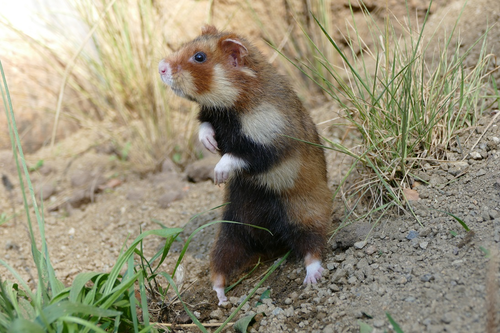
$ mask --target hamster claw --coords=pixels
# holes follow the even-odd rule
[[[315,284],[321,279],[323,270],[325,270],[321,266],[320,261],[315,261],[307,266],[306,269],[307,274],[304,280],[303,284]]]

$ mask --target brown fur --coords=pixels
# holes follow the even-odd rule
[[[331,211],[331,192],[327,185],[325,156],[322,149],[294,139],[320,144],[319,137],[314,123],[288,82],[269,64],[261,53],[245,39],[232,33],[218,32],[214,26],[205,26],[202,30],[202,35],[186,45],[179,51],[165,60],[175,70],[187,71],[192,79],[192,84],[185,87],[183,93],[204,107],[225,107],[236,113],[242,123],[243,133],[259,144],[271,147],[280,154],[276,162],[266,172],[255,174],[239,171],[229,179],[226,185],[226,201],[231,201],[246,195],[246,193],[231,193],[233,182],[246,182],[271,193],[286,213],[289,225],[297,239],[287,234],[287,226],[279,227],[272,221],[259,220],[260,226],[277,228],[285,240],[279,247],[265,231],[249,227],[222,226],[211,254],[211,268],[214,285],[225,284],[227,279],[254,261],[260,255],[282,253],[292,248],[298,256],[305,259],[307,265],[321,258],[322,251],[326,244],[326,237]],[[266,216],[266,208],[253,202],[259,202],[258,195],[248,193],[248,200],[240,200],[236,208],[226,209],[226,213],[232,209],[236,211],[237,220],[249,224],[260,212]],[[197,52],[204,52],[207,56],[207,61],[201,64],[188,60]],[[248,239],[264,244],[262,249],[250,248],[244,244]],[[228,229],[236,232],[228,234]]]

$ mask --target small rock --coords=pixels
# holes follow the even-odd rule
[[[68,234],[70,235],[74,235],[75,233],[75,227],[74,229],[73,227],[69,229]]]
[[[280,314],[284,314],[284,310],[282,308],[278,307],[276,307],[272,312],[271,314],[275,316],[279,315]]]
[[[483,158],[481,154],[479,152],[475,151],[474,151],[469,154],[471,158],[475,160],[479,160]]]
[[[56,188],[54,184],[52,183],[45,183],[39,188],[37,192],[38,192],[37,197],[41,197],[45,200],[50,198],[50,197],[56,193]]]
[[[160,208],[165,208],[169,207],[172,202],[182,199],[185,193],[181,190],[172,190],[160,196],[157,200],[157,202]]]
[[[487,170],[481,169],[476,173],[476,177],[479,177],[484,175],[488,172],[485,171]]]
[[[483,209],[485,210],[481,210],[481,216],[483,220],[484,221],[488,221],[490,218],[490,211],[487,209]]]
[[[226,301],[224,302],[219,306],[225,309],[229,309],[232,308],[233,305],[230,303],[232,302]]]
[[[332,270],[333,270],[338,266],[334,263],[327,263],[326,265],[327,269],[331,271]]]
[[[489,211],[489,215],[492,220],[496,219],[500,217],[500,213],[496,210],[494,209],[490,209]]]
[[[434,174],[432,174],[429,180],[429,184],[434,186],[437,185],[445,183],[447,180],[447,179],[436,173]]]
[[[193,182],[199,182],[207,180],[213,180],[214,174],[214,169],[219,160],[218,156],[212,156],[196,161],[190,164],[186,168],[186,173],[189,180]]]
[[[292,304],[293,300],[290,298],[286,298],[285,300],[285,304],[288,305]]]
[[[223,316],[223,311],[219,308],[215,310],[210,313],[210,317],[214,319],[221,319]]]
[[[364,248],[364,246],[368,243],[365,241],[360,241],[355,243],[354,242],[354,246],[356,249],[360,249]]]
[[[93,196],[90,190],[80,189],[82,190],[77,190],[72,193],[70,199],[69,197],[68,202],[72,208],[77,208],[83,205],[92,201]]]
[[[416,201],[420,200],[419,195],[419,194],[416,190],[405,188],[403,190],[404,197],[409,201]]]
[[[356,276],[351,276],[348,280],[347,282],[352,285],[352,284],[356,284],[356,283],[358,279],[357,280]]]
[[[164,160],[161,165],[161,171],[162,173],[167,172],[173,172],[178,171],[175,169],[177,169],[173,161],[169,158],[168,158]]]
[[[232,296],[234,297],[229,297],[229,301],[234,305],[238,305],[242,303],[241,302],[239,298],[237,297],[236,297]]]
[[[430,242],[425,241],[423,242],[422,242],[419,244],[420,248],[425,250],[427,247],[429,243]]]
[[[412,303],[416,301],[416,298],[411,296],[404,299],[405,302],[409,302]]]
[[[442,316],[441,321],[446,324],[450,324],[450,323],[455,321],[456,319],[456,314],[451,312],[447,312],[449,313],[446,313]]]
[[[334,284],[330,284],[329,287],[329,289],[335,292],[341,291],[340,290],[340,289],[338,285]]]
[[[341,253],[337,255],[336,255],[334,259],[335,261],[340,262],[345,261],[346,257],[346,254],[345,253]]]
[[[406,239],[411,240],[419,236],[419,233],[418,232],[414,230],[410,230],[407,236],[406,235]]]
[[[373,245],[368,246],[365,250],[365,252],[367,255],[371,255],[376,252],[376,247]]]
[[[400,284],[405,284],[409,281],[408,280],[405,276],[401,276],[398,280],[397,283]]]
[[[126,195],[126,199],[132,201],[138,201],[142,200],[145,194],[145,190],[141,188],[133,188],[129,190]]]
[[[192,320],[191,319],[187,313],[185,313],[181,315],[177,318],[179,324],[186,324],[191,323]]]
[[[432,231],[430,227],[426,227],[422,228],[418,234],[422,237],[426,237],[430,235]]]
[[[6,242],[5,249],[8,250],[19,250],[19,248],[20,248],[18,244],[10,240]]]
[[[377,328],[381,328],[385,325],[385,321],[380,319],[375,319],[373,322],[373,326]]]

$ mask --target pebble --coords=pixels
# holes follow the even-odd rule
[[[330,324],[328,325],[324,328],[322,332],[325,333],[333,333],[337,331],[335,328],[334,324]]]
[[[195,182],[195,183],[208,180],[213,180],[214,170],[215,165],[218,163],[219,159],[217,156],[210,156],[196,161],[190,164],[186,168],[186,173],[189,180]]]
[[[476,173],[476,177],[479,177],[484,175],[488,172],[485,171],[487,170],[481,169]]]
[[[214,319],[221,319],[223,317],[223,313],[221,309],[220,310],[219,308],[215,310],[210,313],[210,317]]]
[[[419,244],[420,248],[425,250],[427,247],[429,243],[430,242],[425,241],[423,242],[422,242]]]
[[[423,282],[428,282],[433,280],[436,278],[431,274],[423,274],[425,275],[421,276],[420,280]]]
[[[346,258],[346,257],[345,253],[341,253],[341,254],[336,255],[334,259],[335,261],[340,262],[344,261]]]
[[[368,255],[371,255],[376,252],[376,247],[374,245],[370,245],[365,249],[365,253]]]
[[[157,199],[157,203],[159,207],[164,209],[169,207],[172,202],[182,199],[184,195],[183,191],[179,189],[174,190],[173,188],[171,191],[167,192],[162,195]]]
[[[441,321],[446,324],[450,324],[452,322],[456,320],[456,314],[452,313],[453,312],[449,312],[447,313],[446,313],[442,316]]]
[[[405,284],[409,281],[408,280],[405,276],[401,276],[398,280],[397,283],[400,284]]]
[[[363,249],[364,247],[367,243],[366,241],[361,241],[354,243],[354,247],[357,249]]]
[[[431,228],[427,227],[425,227],[417,234],[422,237],[426,237],[430,235],[432,231]]]
[[[335,292],[341,291],[340,290],[340,289],[338,285],[333,283],[334,284],[330,284],[329,286],[329,289]],[[285,302],[286,304],[286,299]]]
[[[8,250],[19,250],[20,246],[16,243],[13,241],[9,240],[6,242],[5,249]]]
[[[280,307],[276,307],[272,312],[272,315],[276,316],[280,314],[284,314],[285,311],[281,308]]]
[[[356,283],[358,279],[357,280],[356,276],[352,276],[346,281],[350,284],[354,284]]]
[[[406,239],[411,240],[419,236],[419,233],[418,232],[414,230],[410,230],[407,236],[406,235]]]
[[[380,328],[384,326],[385,322],[384,320],[379,319],[375,319],[373,322],[373,326],[377,328]]]
[[[474,151],[470,153],[470,157],[475,160],[479,160],[483,158],[481,154],[479,152],[475,151]]]

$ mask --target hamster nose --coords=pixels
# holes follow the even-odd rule
[[[169,66],[168,65],[164,60],[161,60],[159,63],[159,68],[158,66],[159,72],[159,73],[163,75],[166,74]]]

